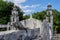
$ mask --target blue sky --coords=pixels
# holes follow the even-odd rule
[[[56,10],[60,11],[60,0],[15,0],[11,1],[13,0],[7,0],[13,2],[22,9],[22,12],[23,10],[25,14],[29,14],[35,12],[46,10],[48,4],[50,3],[51,4],[53,9],[58,9]]]

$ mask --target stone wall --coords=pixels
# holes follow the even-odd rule
[[[26,31],[22,30],[22,31],[12,32],[13,33],[3,34],[3,35],[0,35],[0,40],[17,40],[20,39],[22,36],[27,36],[25,35],[26,34]],[[21,36],[21,37],[20,36]],[[20,38],[19,38],[20,37]]]
[[[11,33],[8,33],[0,35],[0,40],[34,40],[39,39],[37,40],[41,39],[40,34],[40,30],[38,29],[29,29],[25,30],[21,30],[15,31]]]

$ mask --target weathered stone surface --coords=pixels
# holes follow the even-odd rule
[[[38,29],[32,29],[34,30],[30,29],[26,29],[28,30],[21,30],[15,31],[11,33],[6,34],[8,33],[0,35],[0,40],[33,40],[34,38],[34,40],[40,37],[37,35],[40,34],[40,30]]]

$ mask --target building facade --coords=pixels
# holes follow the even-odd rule
[[[18,12],[17,9],[16,9],[15,4],[12,11],[12,15],[11,15],[11,22],[8,22],[8,24],[7,25],[0,25],[0,28],[4,28],[5,27],[7,28],[7,32],[8,30],[19,30],[22,31],[22,30],[26,30],[20,35],[24,34],[30,38],[29,40],[32,40],[33,39],[34,40],[35,37],[39,37],[35,39],[35,40],[39,40],[40,36],[43,40],[51,40],[53,35],[53,14],[52,14],[52,9],[51,8],[52,6],[50,4],[47,6],[47,10],[46,10],[46,19],[43,20],[43,22],[39,20],[32,18],[32,14],[29,19],[23,20],[22,21],[19,21],[19,16],[18,16]],[[27,38],[26,40],[28,40]],[[24,39],[22,38],[24,40]],[[21,29],[21,30],[20,29]]]

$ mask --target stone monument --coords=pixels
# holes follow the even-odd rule
[[[18,12],[16,6],[14,5],[12,12],[11,18],[11,22],[8,22],[8,24],[2,25],[4,24],[0,25],[0,28],[5,28],[6,26],[7,30],[8,31],[1,32],[0,35],[0,40],[1,38],[1,37],[6,39],[4,40],[8,40],[9,37],[9,40],[42,40],[40,39],[45,40],[51,40],[53,35],[53,18],[52,11],[51,7],[53,7],[49,4],[47,7],[46,14],[46,19],[45,19],[42,21],[38,20],[33,18],[32,15],[31,15],[29,19],[24,20],[20,21],[19,20]],[[10,30],[9,31],[9,29],[10,29]],[[4,35],[5,35],[5,36],[4,37]]]

